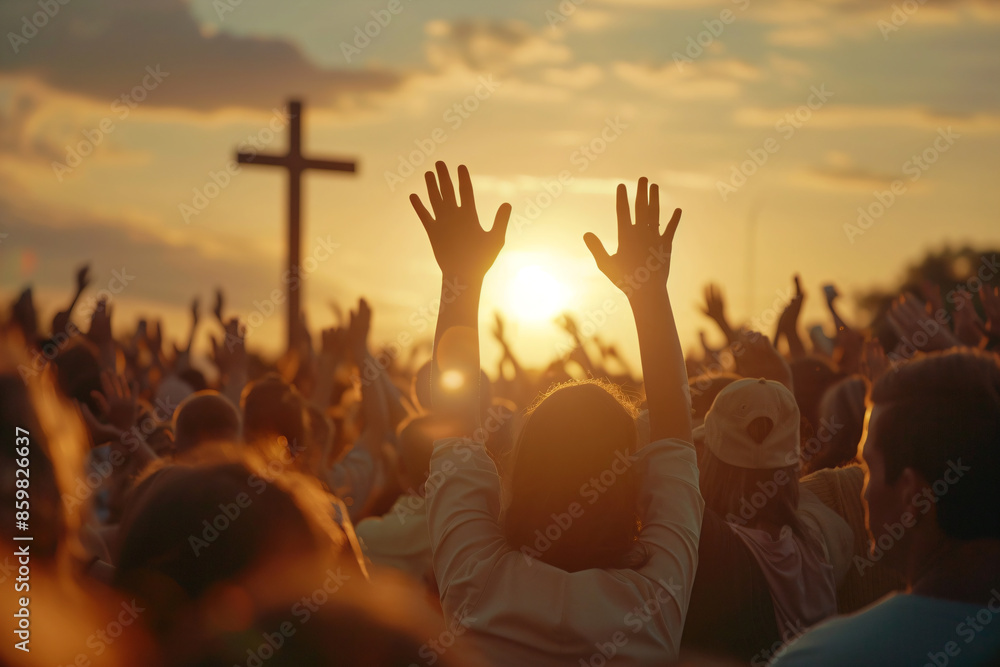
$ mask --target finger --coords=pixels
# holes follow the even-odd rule
[[[85,421],[92,430],[96,430],[102,428],[103,426],[90,409],[87,403],[79,403],[81,413]]]
[[[626,236],[631,225],[631,221],[629,205],[626,186],[619,183],[616,194],[617,222],[619,245]]]
[[[458,207],[454,187],[446,165],[443,161],[437,161],[435,167],[437,172],[441,195],[445,206]]]
[[[428,196],[430,205],[435,214],[438,214],[443,208],[442,198],[434,172],[429,171],[425,173],[425,181],[428,191]]]
[[[796,296],[800,297],[803,295],[801,285],[800,277],[797,273],[794,277],[794,281],[796,292]]]
[[[667,225],[666,229],[663,236],[668,242],[672,242],[681,218],[682,212],[681,208],[676,208],[673,213],[671,218]]]
[[[461,200],[461,206],[475,209],[474,193],[468,168],[464,165],[458,166],[459,192]]]
[[[659,231],[659,189],[657,184],[653,184],[650,188],[647,214],[649,227],[658,233]]]
[[[433,221],[433,217],[423,204],[418,195],[414,194],[409,195],[411,204],[419,218],[425,229],[429,231],[430,226]]]
[[[512,211],[512,207],[508,202],[501,205],[496,214],[494,222],[490,232],[492,234],[498,235],[502,243],[505,239],[509,220]]]
[[[112,378],[113,377],[111,373],[105,370],[101,375],[101,383],[102,391],[105,396],[113,395],[114,391],[113,383]]]
[[[637,188],[635,195],[635,220],[636,224],[648,225],[647,213],[648,205],[648,179],[645,177],[641,177],[638,181]]]
[[[107,414],[109,411],[109,405],[107,400],[103,394],[96,390],[91,391],[91,396],[94,400],[99,410],[103,414]]]
[[[583,238],[588,248],[592,254],[599,269],[603,272],[608,264],[610,256],[599,238],[594,233],[586,233]]]

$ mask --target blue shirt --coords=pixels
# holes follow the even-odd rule
[[[800,665],[840,665],[888,667],[893,666],[938,667],[956,667],[1000,664],[1000,590],[994,589],[986,605],[977,605],[951,601],[910,594],[893,594],[855,614],[823,623],[788,645],[770,665],[774,667],[796,667]]]

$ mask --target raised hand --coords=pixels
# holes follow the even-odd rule
[[[720,288],[714,284],[708,284],[705,288],[704,292],[705,300],[705,307],[701,309],[703,313],[715,322],[726,337],[731,342],[735,342],[735,334],[726,317],[725,310],[725,302]]]
[[[883,375],[891,369],[891,364],[880,342],[876,339],[867,339],[863,345],[859,367],[860,374],[868,381],[870,386]]]
[[[795,294],[780,316],[778,323],[774,340],[777,345],[779,335],[784,335],[788,343],[790,356],[795,359],[805,356],[806,352],[798,333],[798,321],[804,300],[804,292],[802,291],[800,277],[796,274],[794,278]]]
[[[787,363],[771,343],[766,336],[756,331],[742,329],[737,333],[738,343],[734,350],[734,355],[737,372],[747,378],[763,378],[776,381],[785,385],[789,390],[793,390],[791,370]]]
[[[464,435],[472,436],[480,428],[479,411],[479,390],[480,362],[478,332],[478,313],[483,279],[503,247],[512,206],[505,202],[497,211],[491,230],[487,232],[481,227],[475,205],[473,189],[467,168],[463,165],[458,168],[460,205],[446,165],[442,162],[436,162],[437,178],[431,171],[425,174],[432,216],[415,193],[410,200],[427,233],[437,262],[442,272],[442,298],[435,331],[431,377],[431,401],[435,410],[456,418]],[[455,371],[470,379],[458,392],[445,392],[437,379],[437,374]]]
[[[89,265],[84,265],[78,270],[76,275],[77,297],[91,284],[90,272],[90,266]]]
[[[508,347],[508,344],[505,337],[505,324],[500,312],[496,311],[494,314],[494,326],[492,330],[494,337],[504,350],[506,351]]]
[[[351,351],[357,364],[361,364],[369,350],[368,342],[371,322],[371,310],[366,300],[362,297],[359,301],[357,310],[351,311],[347,335]]]
[[[917,349],[925,351],[944,350],[961,344],[960,342],[946,326],[939,323],[927,312],[922,302],[913,293],[907,292],[893,303],[887,315],[887,319],[899,337],[907,344]]]
[[[225,335],[222,341],[217,340],[214,336],[210,339],[212,348],[212,360],[224,378],[236,372],[245,371],[247,360],[245,342],[245,327],[241,326],[239,319],[234,317],[225,324]]]
[[[12,315],[13,321],[17,323],[23,334],[26,342],[30,345],[34,345],[37,337],[38,327],[37,312],[34,305],[32,288],[28,287],[20,295],[17,301],[13,304]]]
[[[659,230],[659,193],[657,185],[649,186],[646,178],[640,178],[634,204],[635,224],[632,223],[626,187],[619,184],[616,194],[618,247],[614,256],[609,254],[599,239],[592,233],[585,234],[584,240],[594,257],[598,268],[628,296],[638,335],[644,387],[649,413],[650,439],[676,438],[689,442],[691,437],[690,404],[686,370],[668,293],[666,287],[673,241],[682,211],[676,208],[662,235]]]
[[[59,312],[54,316],[52,324],[52,334],[63,333],[68,332],[71,320],[72,312],[83,292],[90,283],[89,269],[89,265],[84,265],[76,272],[76,290],[70,303],[65,310]]]
[[[114,430],[103,429],[99,432],[105,435],[116,432],[120,434],[130,430],[134,425],[138,415],[138,407],[135,395],[124,376],[108,371],[104,371],[101,376],[102,391],[92,391],[91,395],[95,402],[106,426]],[[88,422],[95,421],[88,407],[84,404],[82,408]]]
[[[578,326],[575,319],[571,314],[567,312],[559,316],[556,321],[574,340],[579,347],[583,345]]]
[[[456,195],[455,189],[445,163],[440,161],[435,164],[437,175],[429,171],[425,174],[429,200],[433,215],[427,210],[417,194],[411,194],[410,201],[426,231],[432,246],[435,258],[445,278],[482,279],[494,262],[504,244],[506,231],[511,211],[511,204],[503,203],[496,213],[492,228],[488,232],[481,227],[475,205],[474,194],[468,170],[463,164],[458,169],[460,204]]]
[[[623,183],[617,188],[618,249],[614,255],[609,255],[602,242],[592,233],[584,234],[584,241],[594,257],[599,269],[630,298],[636,295],[665,289],[669,268],[672,243],[681,215],[681,210],[676,208],[662,235],[659,230],[659,191],[656,183],[649,187],[647,178],[639,178],[634,207],[636,224],[632,223],[626,187]]]
[[[224,295],[222,289],[218,288],[215,294],[215,303],[213,309],[213,313],[218,322],[224,326],[225,326],[225,322],[223,318],[224,300]]]
[[[87,335],[98,347],[111,341],[111,308],[105,299],[100,299],[97,303],[95,308],[92,314],[90,327]]]

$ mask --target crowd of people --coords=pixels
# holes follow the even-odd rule
[[[112,304],[99,299],[84,317],[74,310],[91,282],[87,267],[77,272],[75,295],[44,329],[29,289],[20,294],[0,329],[0,418],[4,433],[0,515],[5,542],[3,614],[13,629],[0,649],[3,664],[60,666],[463,665],[996,665],[1000,658],[1000,286],[984,282],[977,291],[901,293],[880,323],[852,327],[838,313],[835,289],[825,292],[831,323],[800,336],[803,289],[799,278],[772,334],[730,323],[720,287],[706,287],[704,312],[727,342],[684,356],[667,287],[671,254],[683,251],[680,208],[661,218],[658,186],[641,178],[630,201],[625,184],[616,192],[617,248],[612,255],[594,234],[583,235],[599,270],[625,293],[639,341],[641,378],[628,369],[614,347],[584,336],[568,315],[561,322],[575,345],[544,368],[523,367],[498,315],[493,332],[503,351],[499,366],[489,374],[480,363],[480,293],[484,278],[503,248],[511,207],[501,205],[488,232],[480,222],[469,171],[438,163],[411,203],[430,240],[446,293],[452,283],[469,286],[442,299],[430,357],[380,354],[368,341],[372,310],[364,299],[339,325],[312,336],[303,321],[294,350],[274,361],[248,351],[240,318],[227,315],[221,291],[213,310],[212,374],[192,365],[192,342],[203,319],[196,301],[186,342],[167,351],[161,325],[141,320],[131,336],[112,335]]]

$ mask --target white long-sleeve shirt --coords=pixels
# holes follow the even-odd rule
[[[638,569],[593,569],[570,573],[529,557],[507,544],[500,522],[500,480],[494,465],[482,446],[466,439],[446,439],[435,443],[427,489],[428,523],[433,551],[433,569],[439,585],[446,624],[464,634],[495,665],[561,665],[598,662],[597,656],[616,656],[614,664],[633,665],[660,664],[677,656],[694,576],[704,503],[698,488],[698,472],[694,447],[680,440],[660,440],[647,445],[636,455],[641,481],[638,509],[643,525],[639,538],[651,554],[648,562]]]
[[[352,449],[345,454],[327,473],[326,481],[331,491],[345,503],[351,521],[358,521],[380,482],[380,467],[368,448],[356,442]]]

